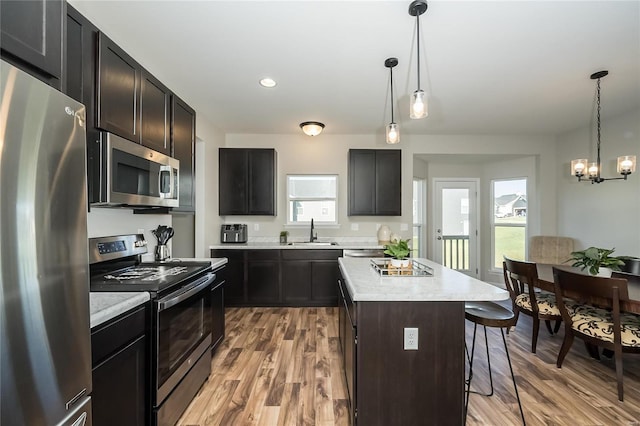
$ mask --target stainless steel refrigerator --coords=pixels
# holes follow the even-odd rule
[[[1,389],[0,422],[2,426],[25,425],[91,425],[91,371],[87,218],[85,122],[85,106],[1,60],[0,83],[0,328]]]

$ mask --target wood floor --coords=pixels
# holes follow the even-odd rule
[[[178,423],[182,426],[225,425],[348,425],[346,387],[342,370],[337,325],[337,308],[234,308],[226,310],[227,336],[213,358],[211,375]],[[576,340],[561,369],[556,368],[555,361],[563,336],[563,330],[551,337],[543,327],[540,332],[537,354],[530,354],[531,318],[521,315],[516,329],[511,331],[507,338],[527,425],[640,425],[640,355],[624,354],[624,378],[625,402],[617,401],[615,372],[612,360],[596,361],[589,358],[581,341]],[[517,425],[521,422],[500,335],[497,330],[488,329],[495,390],[493,398],[471,394],[467,425]],[[488,390],[489,384],[486,374],[486,357],[483,335],[479,328],[472,389]],[[467,341],[470,347],[473,325],[467,322]]]

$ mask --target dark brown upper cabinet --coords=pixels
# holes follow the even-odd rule
[[[140,113],[139,109],[141,86],[141,68],[137,62],[103,33],[99,33],[98,40],[97,89],[97,127],[104,130],[111,132],[134,142],[140,143]]]
[[[383,150],[353,149],[349,150],[348,187],[348,216],[360,215],[365,216],[401,216],[401,150]]]
[[[172,156],[180,161],[179,192],[179,200],[180,206],[173,211],[195,212],[195,163],[196,113],[192,108],[175,95],[172,95],[172,128]]]
[[[274,149],[257,149],[219,148],[219,215],[276,215],[276,153]]]
[[[11,1],[1,0],[0,5],[0,43],[2,58],[55,88],[59,90],[63,89],[62,79],[63,71],[63,31],[66,12],[66,2],[61,0],[49,0]]]
[[[171,155],[170,136],[170,116],[171,94],[170,90],[154,77],[145,70],[141,70],[141,92],[140,101],[141,119],[140,123],[141,129],[141,144],[149,148],[167,155]],[[180,178],[182,179],[182,162],[181,165],[181,174]]]

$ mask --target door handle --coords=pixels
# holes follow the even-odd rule
[[[442,240],[442,238],[443,237],[439,236],[438,235],[437,240]]]

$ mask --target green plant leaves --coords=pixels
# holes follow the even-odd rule
[[[385,250],[384,253],[396,259],[400,259],[401,260],[407,258],[412,250],[408,245],[409,240],[404,240],[400,239],[393,243],[389,244],[385,246]]]

